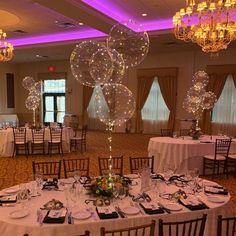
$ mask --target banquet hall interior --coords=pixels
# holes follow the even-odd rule
[[[192,216],[207,215],[209,222],[216,222],[219,214],[224,217],[234,216],[236,212],[236,88],[236,23],[234,15],[236,11],[236,1],[230,0],[217,1],[183,0],[47,0],[2,0],[0,4],[0,168],[0,193],[7,189],[31,182],[35,179],[35,171],[32,166],[34,162],[60,162],[60,179],[66,179],[66,160],[89,158],[89,177],[101,176],[100,158],[108,158],[108,167],[106,174],[112,175],[112,157],[122,157],[122,173],[126,176],[133,176],[131,169],[131,157],[153,157],[152,174],[158,178],[169,171],[174,176],[187,176],[193,170],[197,173],[194,179],[216,184],[223,192],[214,194],[213,203],[205,202],[208,209]],[[28,217],[37,217],[31,212],[22,216],[17,225],[18,235],[40,235],[46,224],[31,231],[30,226],[25,223]],[[0,228],[6,230],[4,235],[13,235],[9,225],[17,221],[8,221],[0,216]],[[33,131],[43,130],[43,144],[35,142]],[[52,142],[53,129],[60,129],[60,142]],[[226,152],[217,153],[217,143],[226,146],[229,139]],[[23,130],[24,136],[23,144],[16,141],[17,134]],[[172,221],[179,220],[174,208]],[[206,232],[216,232],[217,227],[215,223],[215,231],[211,231],[208,224]],[[218,17],[213,17],[215,8],[218,8]],[[210,24],[207,14],[211,15],[214,22]],[[139,224],[151,222],[140,218]],[[130,218],[129,225],[138,226]],[[156,222],[156,229],[161,214],[157,215]],[[197,15],[191,15],[196,6]],[[5,207],[3,211],[8,213],[11,209]],[[218,207],[220,213],[211,212]],[[156,183],[154,192],[160,190]],[[227,204],[227,213],[222,210]],[[200,23],[196,23],[193,19],[199,19]],[[109,228],[109,223],[105,223],[105,228]],[[165,181],[168,187],[171,181]],[[101,222],[96,222],[99,226],[103,226]],[[64,235],[59,233],[46,235]],[[83,230],[90,230],[83,225]],[[189,26],[193,21],[194,27]]]

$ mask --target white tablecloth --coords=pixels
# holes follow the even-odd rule
[[[0,207],[0,231],[2,236],[21,236],[26,233],[32,236],[52,235],[55,236],[72,236],[84,233],[85,229],[91,231],[91,236],[96,236],[100,235],[100,227],[104,227],[107,229],[113,229],[129,227],[149,223],[153,220],[156,220],[157,225],[155,235],[158,235],[158,219],[161,218],[166,221],[175,221],[188,220],[197,217],[201,217],[203,213],[207,213],[207,221],[205,231],[205,236],[216,235],[217,217],[220,214],[224,216],[229,216],[232,212],[232,208],[229,195],[224,197],[225,202],[220,204],[218,203],[211,203],[206,196],[202,193],[198,196],[211,208],[205,210],[191,211],[184,207],[179,211],[173,212],[170,214],[142,215],[140,212],[136,215],[128,215],[128,218],[124,218],[101,220],[98,218],[97,214],[85,220],[75,220],[73,225],[69,225],[67,221],[63,224],[46,224],[40,225],[37,221],[37,210],[41,207],[48,201],[52,200],[53,198],[59,200],[66,205],[65,194],[63,191],[48,191],[44,190],[40,196],[31,198],[28,205],[30,213],[28,216],[18,219],[10,219],[9,214],[13,211],[20,208],[20,207],[17,203],[15,207]],[[84,200],[89,198],[89,196],[82,193],[79,198],[78,206],[72,210],[81,211],[87,209],[89,205],[84,204]],[[150,190],[147,192],[151,197],[153,202],[168,201],[162,199],[155,193]],[[126,206],[130,206],[131,198],[127,197],[118,203],[122,210]],[[167,190],[169,192],[175,192],[178,188],[174,185],[168,185]],[[140,187],[138,186],[131,192],[139,192]],[[0,194],[3,194],[7,192],[1,191]]]
[[[13,150],[13,143],[14,139],[13,134],[13,130],[12,128],[9,128],[5,129],[1,129],[0,132],[0,156],[4,156],[4,157],[8,156],[12,156]],[[69,152],[70,146],[70,139],[73,135],[73,132],[71,128],[63,128],[62,136],[63,146],[63,151],[65,152]],[[50,138],[50,131],[47,127],[45,130],[45,141],[48,141]],[[27,129],[27,139],[28,141],[32,140],[32,133],[30,129]]]
[[[212,136],[212,140],[210,136],[204,136],[198,140],[192,140],[191,137],[178,138],[164,137],[155,137],[150,139],[148,147],[148,152],[150,156],[154,155],[154,172],[162,172],[168,166],[175,170],[178,173],[185,173],[188,169],[199,168],[201,174],[202,172],[203,160],[202,156],[209,154],[214,154],[215,149],[215,145],[214,143],[216,138],[228,138],[221,136]],[[236,152],[236,143],[232,141],[230,150],[231,154]],[[208,141],[212,143],[202,143]]]

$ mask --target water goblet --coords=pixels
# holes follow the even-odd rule
[[[25,208],[27,204],[25,203],[28,201],[29,195],[29,190],[27,189],[25,184],[20,184],[20,190],[17,195],[17,199],[21,205],[22,208]]]
[[[75,206],[77,202],[77,194],[76,187],[73,185],[72,185],[69,190],[69,195],[72,202],[73,202],[73,206]]]
[[[74,172],[73,170],[73,176],[75,180],[75,183],[78,183],[80,179],[81,174],[79,170],[75,170]]]
[[[39,195],[39,190],[41,190],[43,181],[43,173],[41,171],[37,171],[35,174],[35,180],[37,184],[38,192]]]

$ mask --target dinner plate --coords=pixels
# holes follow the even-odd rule
[[[163,204],[165,208],[167,208],[169,210],[174,211],[178,211],[182,210],[182,206],[180,204],[172,203],[166,203],[164,204]]]
[[[9,194],[18,192],[19,190],[20,189],[16,187],[12,187],[12,188],[5,189],[4,192]]]
[[[88,211],[75,211],[77,212],[73,212],[72,215],[73,218],[80,220],[89,219],[87,218],[91,217],[91,213]]]
[[[76,181],[75,180],[74,178],[69,178],[65,179],[61,179],[60,182],[64,184],[72,184]]]
[[[125,214],[134,215],[139,213],[140,211],[137,207],[133,207],[131,206],[129,207],[125,207],[122,209]]]
[[[9,217],[13,219],[18,219],[23,218],[29,215],[29,211],[25,209],[19,209],[21,210],[16,210],[9,213]]]
[[[225,202],[225,198],[218,196],[209,196],[208,195],[207,200],[214,203],[224,203]]]
[[[127,175],[124,176],[131,179],[135,179],[139,178],[139,175],[138,174],[129,174]]]

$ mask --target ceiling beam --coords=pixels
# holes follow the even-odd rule
[[[111,28],[115,23],[115,21],[99,12],[91,7],[88,6],[80,1],[66,0],[32,0],[35,2],[43,6],[59,13],[67,17],[79,22],[83,22],[86,25],[105,33],[108,34]]]

